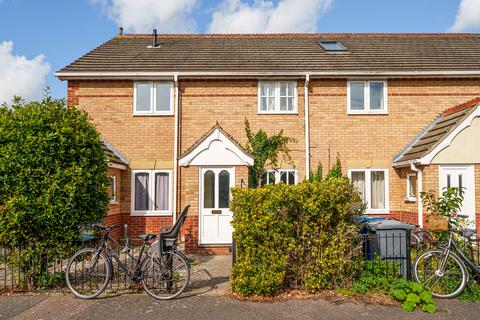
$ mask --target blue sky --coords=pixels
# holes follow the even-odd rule
[[[117,34],[119,25],[124,25],[126,33],[139,32],[150,32],[152,27],[157,27],[160,32],[176,33],[191,32],[197,33],[214,32],[387,32],[444,32],[449,31],[480,32],[480,1],[470,0],[442,0],[404,0],[400,1],[370,0],[279,0],[273,1],[219,0],[58,0],[0,0],[0,101],[8,98],[15,93],[33,99],[41,95],[41,88],[48,84],[54,97],[66,97],[66,84],[53,77],[54,72]],[[297,8],[300,1],[307,10]],[[28,80],[35,84],[24,84]]]

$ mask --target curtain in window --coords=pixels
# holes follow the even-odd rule
[[[382,171],[371,171],[371,209],[385,209],[385,173]]]
[[[148,195],[148,184],[149,174],[147,173],[136,173],[135,176],[135,210],[141,211],[145,211],[148,210],[148,204],[149,200]]]
[[[355,189],[361,196],[363,201],[366,202],[366,187],[365,176],[365,172],[361,171],[363,172],[352,172],[351,174],[351,178],[353,185]]]
[[[169,209],[169,173],[156,173],[155,176],[155,210],[166,211]]]
[[[114,201],[116,197],[115,192],[115,179],[114,177],[110,177],[110,200],[113,201]]]

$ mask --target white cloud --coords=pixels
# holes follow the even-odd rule
[[[131,33],[150,33],[153,28],[157,28],[160,33],[177,33],[194,32],[197,26],[191,16],[192,11],[196,7],[198,0],[90,0],[92,3],[100,5],[106,15],[120,26],[123,26],[126,32]]]
[[[276,5],[273,1],[261,0],[256,0],[251,4],[244,3],[240,0],[224,0],[222,4],[216,9],[212,16],[212,21],[208,28],[208,32],[213,33],[290,33],[315,32],[318,17],[331,7],[333,0],[280,0]]]
[[[450,32],[462,32],[467,31],[480,26],[480,0],[461,0],[457,13],[455,23],[447,30]]]
[[[40,54],[30,60],[24,56],[18,56],[13,54],[13,41],[4,41],[0,43],[0,103],[7,102],[11,102],[11,99],[16,95],[28,100],[38,99],[43,97],[46,84],[45,78],[49,73],[51,68],[44,55]]]

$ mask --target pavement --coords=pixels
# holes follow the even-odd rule
[[[479,319],[480,303],[461,302],[457,300],[437,300],[439,311],[434,316],[422,312],[406,313],[397,306],[368,305],[349,301],[335,301],[331,302],[321,299],[294,300],[277,302],[242,302],[227,295],[229,284],[230,256],[198,256],[193,266],[190,290],[173,301],[157,301],[145,294],[110,293],[94,300],[83,300],[75,298],[70,294],[0,296],[0,320],[11,319],[45,320],[50,319],[117,319],[121,320],[162,319],[172,320],[177,319],[264,319],[268,320],[291,319],[367,319],[371,320],[382,319]]]

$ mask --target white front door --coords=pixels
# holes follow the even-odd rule
[[[233,167],[202,167],[200,170],[199,189],[200,201],[200,220],[199,233],[200,244],[232,244],[232,233],[233,229],[231,225],[232,213],[229,208],[230,194],[230,188],[234,186],[235,174]]]
[[[464,198],[460,214],[469,216],[468,220],[472,221],[473,223],[472,227],[475,227],[475,188],[474,165],[441,165],[439,171],[439,178],[440,194],[445,190],[443,189],[452,187],[462,189]]]

